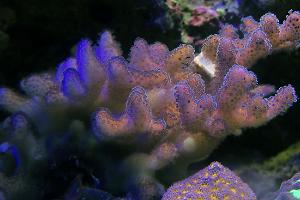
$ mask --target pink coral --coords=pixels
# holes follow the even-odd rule
[[[191,18],[188,22],[190,25],[195,26],[201,26],[206,23],[210,22],[210,21],[219,17],[218,13],[214,10],[209,7],[203,6],[198,6],[192,11],[192,15]]]
[[[193,46],[187,45],[182,45],[171,51],[163,43],[148,44],[145,40],[138,38],[131,49],[128,61],[121,56],[122,51],[110,32],[103,32],[98,41],[98,45],[92,46],[91,41],[84,39],[78,45],[75,57],[69,58],[60,64],[56,73],[56,78],[50,74],[35,75],[22,81],[22,88],[28,95],[33,96],[35,100],[28,100],[11,91],[2,93],[1,104],[8,109],[14,111],[23,110],[27,112],[36,112],[30,108],[33,103],[43,100],[37,96],[42,97],[49,105],[58,104],[69,104],[76,107],[84,107],[88,112],[97,110],[93,116],[92,122],[95,135],[102,140],[115,140],[128,143],[139,144],[142,138],[145,145],[149,139],[155,148],[165,143],[174,145],[177,154],[190,161],[197,160],[206,155],[228,134],[239,134],[243,128],[260,126],[285,111],[297,99],[293,87],[289,85],[279,89],[274,97],[264,98],[274,92],[274,88],[267,85],[257,85],[257,80],[255,74],[247,69],[259,59],[266,56],[275,51],[294,49],[299,41],[299,22],[300,16],[299,12],[291,12],[282,25],[278,24],[277,16],[269,13],[263,16],[260,23],[249,17],[242,20],[241,29],[244,33],[244,37],[239,39],[236,28],[228,24],[216,35],[209,36],[206,40],[199,55],[195,58]],[[202,73],[210,74],[210,80],[203,81]],[[171,161],[179,156],[170,156]],[[212,145],[202,145],[207,143]]]
[[[192,162],[203,159],[229,134],[240,134],[243,128],[260,126],[288,109],[297,99],[294,89],[291,85],[281,87],[274,96],[270,96],[274,91],[274,87],[267,85],[258,85],[256,75],[248,70],[257,60],[279,50],[291,50],[297,47],[300,37],[299,30],[300,16],[299,12],[291,12],[280,26],[275,15],[269,13],[263,16],[259,23],[250,18],[244,18],[240,29],[244,32],[244,37],[239,39],[236,28],[227,24],[218,34],[207,37],[199,55],[195,57],[194,48],[190,45],[183,44],[174,50],[169,50],[166,45],[158,42],[151,44],[140,38],[136,39],[130,53],[128,60],[121,56],[122,52],[111,33],[107,31],[101,34],[97,45],[86,39],[79,42],[75,56],[67,59],[58,66],[56,73],[37,74],[23,80],[21,84],[22,88],[29,97],[25,97],[5,88],[0,89],[0,106],[11,112],[17,112],[22,111],[39,124],[41,114],[58,123],[65,116],[81,113],[74,116],[74,120],[92,113],[92,130],[100,142],[105,142],[130,145],[136,152],[129,156],[124,158],[124,163],[129,162],[132,167],[136,163],[129,160],[142,160],[141,169],[137,171],[146,176],[153,175],[155,170],[161,169],[172,163],[176,170],[182,170]]]

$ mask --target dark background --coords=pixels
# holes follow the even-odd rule
[[[169,14],[162,0],[53,0],[49,1],[33,0],[0,0],[0,29],[2,38],[0,33],[0,85],[17,88],[21,78],[34,72],[53,70],[65,58],[69,56],[72,48],[81,38],[89,38],[95,42],[99,33],[106,29],[111,30],[121,44],[123,50],[126,55],[135,38],[140,37],[144,38],[149,42],[161,41],[167,44],[170,49],[176,47],[180,42],[180,33],[178,29],[178,19],[169,18]],[[280,116],[260,128],[245,130],[241,137],[229,137],[213,154],[209,160],[217,160],[226,162],[226,158],[232,155],[247,159],[256,159],[265,158],[275,155],[300,139],[300,106],[297,102],[284,116]],[[289,84],[289,83],[296,87],[297,94],[300,95],[300,50],[292,52],[276,54],[260,61],[251,69],[258,75],[259,82],[273,84],[278,87]],[[225,19],[236,23],[236,20],[243,16],[253,15],[258,20],[260,16],[269,11],[274,12],[282,22],[290,9],[300,10],[300,4],[298,0],[280,0],[269,6],[261,6],[255,1],[241,1],[241,9],[239,15]],[[213,33],[199,28],[199,34],[206,36]]]

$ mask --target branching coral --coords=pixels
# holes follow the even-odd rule
[[[168,182],[183,177],[187,166],[191,163],[204,158],[229,134],[240,134],[243,128],[260,126],[289,108],[297,99],[292,85],[281,87],[274,96],[267,97],[275,91],[270,85],[257,85],[256,75],[247,69],[260,58],[267,56],[274,51],[295,49],[300,38],[300,14],[292,11],[280,27],[274,14],[267,14],[261,18],[261,22],[256,22],[251,18],[244,18],[241,28],[246,36],[239,38],[234,28],[229,25],[224,27],[219,34],[208,37],[199,55],[195,58],[193,46],[183,44],[171,51],[162,43],[148,44],[145,40],[138,38],[131,49],[128,61],[122,55],[122,51],[110,32],[103,32],[95,45],[87,39],[80,41],[77,47],[75,56],[67,59],[59,65],[56,73],[35,74],[21,81],[21,87],[27,96],[18,94],[7,88],[0,89],[0,104],[3,109],[13,113],[13,118],[9,118],[9,126],[15,129],[18,123],[11,122],[17,114],[22,116],[37,129],[40,135],[37,139],[33,134],[28,134],[24,143],[31,145],[27,150],[22,146],[22,142],[14,139],[14,134],[5,137],[5,141],[24,149],[27,158],[45,159],[46,149],[41,146],[52,133],[75,132],[79,125],[81,132],[80,138],[84,138],[84,132],[92,131],[98,141],[98,146],[112,149],[119,154],[110,158],[108,163],[102,160],[101,164],[105,170],[103,179],[107,182],[104,187],[137,199],[149,199],[161,197],[163,190],[160,181]],[[114,165],[120,165],[122,169],[115,173],[124,177],[117,189],[110,182],[118,177],[108,177],[109,168]],[[177,173],[166,179],[155,174],[159,170],[170,170]],[[95,151],[99,157],[107,157],[105,151]],[[210,75],[209,80],[204,81],[203,76],[207,71]],[[225,176],[234,177],[228,170],[224,169]],[[90,116],[92,123],[86,122]],[[249,192],[246,187],[245,196]]]

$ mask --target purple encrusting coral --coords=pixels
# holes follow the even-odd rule
[[[110,181],[126,176],[116,190],[135,199],[151,199],[161,197],[163,193],[161,182],[168,182],[181,178],[189,164],[207,157],[226,136],[232,134],[240,134],[244,128],[260,126],[287,110],[297,99],[294,88],[290,85],[279,88],[276,93],[272,85],[258,85],[256,75],[248,70],[257,60],[274,52],[296,50],[300,37],[300,12],[290,12],[283,24],[279,24],[275,15],[269,13],[263,16],[259,23],[250,17],[243,19],[240,29],[244,34],[243,38],[239,37],[236,29],[230,25],[224,26],[220,33],[207,37],[199,55],[195,56],[194,47],[183,44],[173,50],[169,50],[167,46],[159,42],[151,44],[140,38],[136,39],[127,60],[122,55],[122,51],[110,32],[106,31],[102,33],[96,45],[86,39],[81,40],[77,46],[75,55],[60,64],[55,73],[51,72],[33,75],[21,81],[21,88],[27,96],[19,94],[7,88],[0,88],[0,106],[14,115],[22,115],[39,133],[39,137],[34,136],[29,126],[21,130],[22,134],[8,134],[4,142],[22,149],[26,149],[21,141],[26,141],[27,149],[26,159],[35,158],[45,158],[46,149],[42,145],[53,133],[78,132],[85,139],[93,134],[98,140],[97,146],[109,148],[121,155],[109,157],[110,162],[100,161],[103,169],[104,188],[115,189]],[[167,169],[175,173],[166,180],[156,175],[157,171]],[[221,166],[220,176],[238,179]],[[97,151],[95,155],[107,157],[107,152]],[[111,177],[110,169],[115,170],[116,177]],[[122,169],[115,169],[118,164]],[[42,152],[37,156],[34,152]],[[92,118],[88,124],[87,118]],[[241,192],[236,185],[237,192]],[[6,191],[13,191],[9,187]],[[5,121],[11,121],[12,117]],[[245,195],[249,194],[245,189]]]
[[[213,162],[207,167],[201,170],[195,174],[182,181],[176,183],[169,188],[163,196],[162,200],[226,200],[256,200],[256,196],[247,184],[246,184],[236,175],[234,173],[217,162]]]

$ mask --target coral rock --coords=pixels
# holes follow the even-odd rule
[[[236,175],[234,173],[217,162],[213,162],[207,167],[201,170],[195,174],[182,181],[180,181],[172,185],[163,196],[162,200],[178,200],[182,199],[189,200],[199,199],[200,200],[217,200],[221,199],[226,200],[256,200],[256,196],[247,184],[246,184]]]

